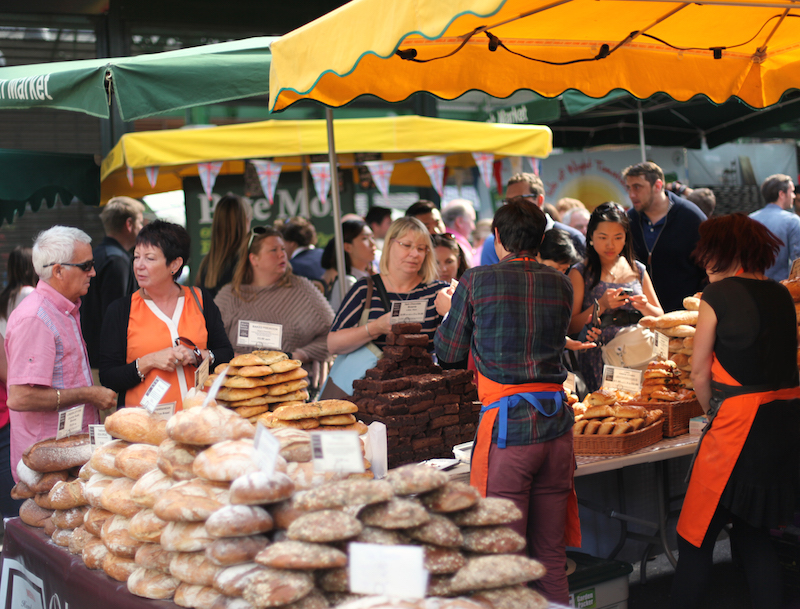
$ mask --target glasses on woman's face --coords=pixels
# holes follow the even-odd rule
[[[255,226],[251,230],[247,248],[249,250],[252,245],[254,239],[256,235],[266,234],[267,229],[263,226]]]
[[[93,259],[80,263],[62,263],[54,262],[43,265],[44,267],[48,267],[53,266],[57,264],[62,266],[66,266],[78,268],[83,272],[90,272],[94,268],[95,262]]]
[[[413,249],[423,256],[426,256],[430,250],[428,246],[418,245],[406,242],[395,240],[395,241],[400,247],[402,251],[406,254],[410,253]]]

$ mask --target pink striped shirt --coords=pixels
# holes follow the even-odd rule
[[[70,301],[44,281],[39,281],[35,290],[13,311],[8,321],[5,345],[8,362],[7,385],[33,385],[58,389],[66,389],[91,386],[93,381],[85,344],[82,337],[79,312],[80,300],[76,303]],[[55,436],[57,431],[58,413],[54,411],[42,412],[10,411],[11,435],[11,470],[16,481],[16,467],[25,449],[36,442]],[[94,405],[86,404],[83,419],[83,430],[88,432],[88,425],[99,423],[98,411]]]

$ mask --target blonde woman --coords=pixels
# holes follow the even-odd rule
[[[367,279],[363,278],[357,281],[345,298],[335,318],[327,341],[330,352],[336,354],[350,353],[372,340],[381,350],[385,344],[385,335],[391,331],[390,314],[381,297],[381,285],[384,289],[389,302],[395,301],[428,300],[422,331],[431,338],[442,319],[436,311],[434,303],[437,293],[449,285],[439,280],[437,266],[430,235],[424,224],[414,217],[404,217],[393,222],[386,235],[380,263],[380,274],[373,276],[375,285],[373,291],[368,322],[363,326],[358,325],[364,308],[367,292]]]

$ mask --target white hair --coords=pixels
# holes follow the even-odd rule
[[[454,199],[447,203],[442,209],[441,213],[444,224],[448,227],[453,226],[458,218],[468,217],[474,220],[476,216],[474,206],[471,201],[463,199]]]
[[[32,260],[35,271],[40,278],[46,281],[52,277],[52,264],[70,262],[74,253],[76,243],[91,244],[91,238],[88,234],[77,228],[57,225],[38,234],[34,243],[32,251]]]

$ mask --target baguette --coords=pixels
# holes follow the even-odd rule
[[[656,328],[663,329],[670,328],[681,325],[697,325],[698,311],[681,310],[677,310],[662,315],[656,318]]]
[[[669,337],[693,337],[696,331],[694,326],[688,325],[679,325],[670,327],[658,330],[663,334]]]

